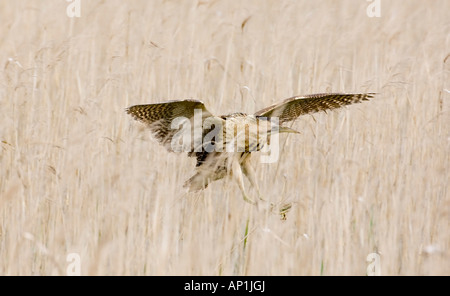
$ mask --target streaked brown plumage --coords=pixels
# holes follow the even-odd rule
[[[206,188],[209,182],[220,179],[230,174],[234,176],[246,201],[253,202],[247,195],[244,188],[242,173],[246,175],[251,183],[259,193],[254,171],[249,162],[251,152],[260,151],[267,142],[269,136],[274,133],[291,133],[295,131],[282,125],[287,122],[292,121],[302,115],[339,108],[348,105],[368,100],[373,97],[375,93],[355,94],[323,93],[289,98],[283,101],[260,110],[253,115],[248,115],[244,113],[236,113],[220,116],[213,116],[201,101],[193,100],[171,101],[163,103],[131,106],[126,111],[136,119],[146,124],[160,144],[170,151],[183,151],[188,152],[188,156],[193,156],[197,157],[196,173],[184,184],[192,191]],[[236,142],[237,134],[228,132],[235,130],[227,128],[230,123],[245,134],[245,144],[237,147],[238,151],[229,152],[218,150],[216,146],[220,144],[225,147],[232,142]],[[184,122],[189,122],[191,129],[180,133],[180,129],[176,129],[173,124],[180,118],[184,118]],[[187,134],[193,139],[188,146],[181,147],[173,144],[180,141]],[[278,124],[267,123],[274,118],[278,119]],[[217,126],[228,126],[224,129],[214,130]],[[195,124],[201,128],[200,133],[195,131]],[[209,136],[216,131],[213,137]]]

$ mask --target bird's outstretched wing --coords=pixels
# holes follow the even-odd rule
[[[302,115],[323,111],[339,108],[343,106],[366,101],[373,97],[375,93],[355,94],[333,93],[324,93],[322,94],[315,94],[303,96],[298,96],[286,99],[280,103],[275,104],[265,108],[255,113],[255,116],[260,117],[278,117],[280,123],[291,121]]]
[[[206,108],[202,101],[194,100],[181,100],[177,101],[170,101],[162,103],[130,106],[125,111],[136,119],[144,123],[148,126],[156,139],[169,151],[181,152],[186,150],[174,148],[174,143],[183,140],[182,138],[187,134],[190,139],[190,143],[191,145],[187,151],[193,150],[194,138],[193,140],[194,116],[196,114],[201,114],[201,120],[200,124],[202,124],[205,119],[213,116]],[[180,132],[180,128],[182,128],[183,121],[189,121],[191,129],[187,130],[184,134]]]

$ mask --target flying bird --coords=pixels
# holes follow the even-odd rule
[[[244,200],[250,203],[257,203],[248,196],[244,186],[243,175],[247,177],[250,183],[256,190],[260,199],[262,199],[256,180],[255,171],[250,164],[251,153],[263,150],[265,146],[273,146],[274,138],[281,133],[299,133],[284,125],[288,122],[293,121],[302,115],[335,109],[348,105],[366,101],[374,97],[375,93],[348,94],[342,93],[325,93],[302,96],[295,96],[260,110],[251,115],[239,112],[226,115],[215,116],[208,111],[203,102],[196,100],[179,100],[153,104],[137,105],[127,108],[126,112],[135,119],[147,125],[158,142],[171,152],[187,152],[189,157],[195,157],[197,161],[194,175],[185,182],[184,187],[188,187],[190,192],[201,190],[207,187],[210,182],[231,176],[236,180],[242,193]]]

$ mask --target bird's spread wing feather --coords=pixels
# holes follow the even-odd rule
[[[194,116],[197,110],[198,114],[201,114],[201,124],[205,119],[213,116],[206,108],[203,102],[195,100],[183,100],[179,101],[171,101],[163,103],[130,106],[125,111],[137,120],[147,124],[154,136],[167,150],[180,152],[182,150],[174,150],[173,141],[175,136],[183,137],[183,135],[179,129],[174,128],[173,123],[177,122],[181,124],[183,119],[187,119],[190,123],[191,128],[188,132],[191,139],[191,145],[190,149],[192,152],[195,141],[191,136],[194,126]],[[174,139],[178,141],[180,139]]]
[[[256,112],[254,116],[261,117],[278,117],[280,123],[291,121],[302,115],[339,108],[343,106],[362,102],[374,97],[375,93],[355,94],[329,93],[325,93],[323,94],[315,94],[303,96],[298,96],[286,99],[283,102],[272,105]]]

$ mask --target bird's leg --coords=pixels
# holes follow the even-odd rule
[[[243,199],[247,202],[252,203],[250,204],[255,204],[255,202],[253,200],[248,197],[245,191],[243,178],[242,174],[242,170],[238,160],[237,159],[233,159],[232,162],[232,166],[231,168],[233,176],[238,184],[241,191],[243,195]]]
[[[260,192],[258,184],[256,181],[256,176],[254,168],[251,166],[250,161],[247,161],[247,160],[242,163],[242,170],[250,182],[252,186],[256,189],[259,199],[265,201],[262,197],[261,193]]]

